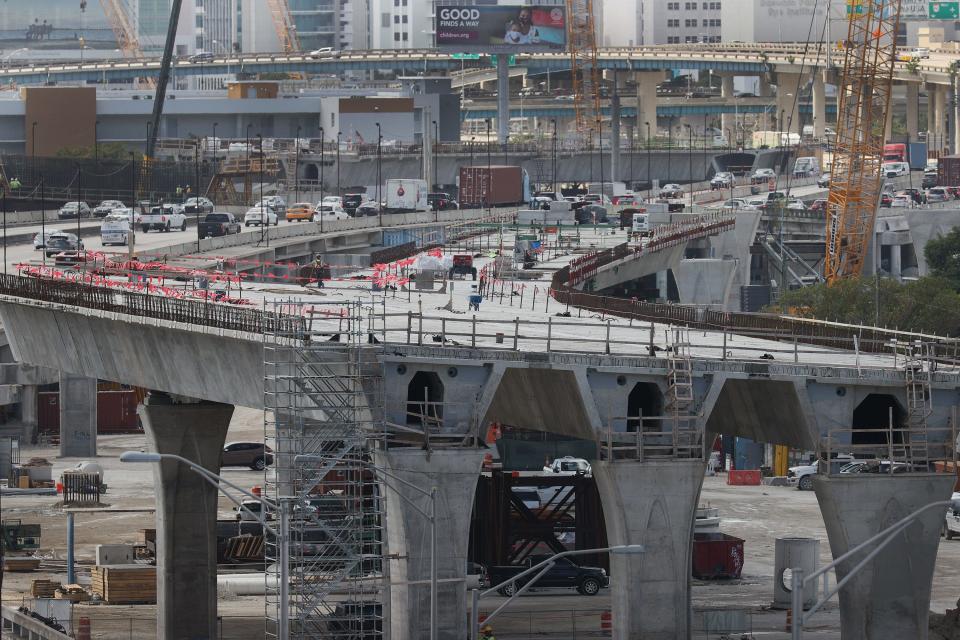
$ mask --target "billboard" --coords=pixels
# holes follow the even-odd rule
[[[496,52],[538,51],[565,48],[567,27],[564,7],[527,5],[478,6],[443,5],[437,7],[436,45],[440,48],[461,51]]]

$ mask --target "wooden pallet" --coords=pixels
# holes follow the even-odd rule
[[[69,585],[64,585],[57,589],[54,596],[56,599],[69,600],[74,603],[84,602],[90,600],[90,595],[79,584],[67,584]]]
[[[261,535],[256,536],[250,535],[243,535],[230,538],[227,542],[226,548],[224,552],[224,557],[228,560],[244,561],[255,560],[262,560],[264,557],[264,537]]]
[[[31,588],[30,592],[32,597],[37,598],[54,598],[56,590],[62,587],[61,583],[52,580],[40,579],[31,581]]]
[[[156,568],[151,566],[135,565],[126,565],[98,566],[91,568],[91,591],[99,596],[106,604],[156,604]]]

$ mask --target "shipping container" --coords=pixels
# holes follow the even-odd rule
[[[695,533],[693,548],[693,576],[699,579],[740,578],[744,562],[744,540],[727,534],[718,533]]]
[[[911,142],[908,147],[909,153],[909,163],[912,170],[925,170],[927,163],[927,144],[924,142]]]
[[[520,166],[482,166],[460,167],[459,184],[460,204],[462,208],[478,208],[486,206],[501,206],[521,204],[526,201],[524,183],[524,173]]]
[[[955,155],[953,156],[940,156],[938,164],[938,184],[942,186],[960,186],[960,156]]]
[[[121,390],[98,391],[97,400],[97,429],[99,434],[140,432],[137,413],[137,406],[140,399],[135,389]],[[38,427],[40,432],[58,432],[60,423],[59,391],[44,391],[37,394],[37,405]]]
[[[385,210],[394,213],[404,213],[420,211],[428,211],[430,207],[427,196],[429,191],[426,181],[415,179],[388,179],[385,186]]]

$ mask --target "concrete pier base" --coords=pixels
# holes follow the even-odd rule
[[[932,577],[945,509],[933,508],[902,532],[840,591],[841,637],[845,640],[898,640],[905,638],[924,640],[928,637],[928,618]],[[925,505],[950,498],[955,477],[946,475],[930,474],[912,474],[882,476],[872,475],[864,476],[816,476],[814,486],[824,519],[833,557],[836,558]],[[837,579],[842,580],[867,552],[837,567]]]
[[[60,393],[59,410],[60,416],[60,457],[95,457],[97,453],[97,379],[72,375],[61,372],[59,381]]]
[[[157,532],[157,638],[163,640],[182,640],[217,637],[216,536],[217,488],[183,463],[165,460],[153,466],[157,496],[156,528]],[[215,473],[220,470],[220,458],[234,406],[218,403],[170,404],[169,396],[151,394],[138,409],[151,452],[180,455]]]
[[[438,618],[438,638],[458,639],[467,637],[467,617],[465,577],[470,524],[476,486],[484,453],[481,449],[440,450],[429,452],[418,449],[393,449],[379,454],[378,463],[394,475],[426,491],[436,486],[437,532]],[[431,526],[429,520],[412,506],[411,501],[426,513],[430,513],[430,498],[388,477],[383,479],[385,487],[387,555],[394,556],[388,562],[389,598],[385,600],[389,639],[424,640],[429,639],[430,617],[430,544]]]
[[[645,553],[628,555],[612,554],[610,558],[613,639],[678,640],[690,637],[690,595],[692,534],[696,508],[705,471],[705,462],[700,460],[594,462],[593,471],[601,499],[609,546],[637,544],[646,545]]]

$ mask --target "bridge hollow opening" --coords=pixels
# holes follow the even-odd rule
[[[647,431],[659,431],[661,426],[658,421],[651,420],[651,418],[661,416],[663,411],[663,403],[662,394],[658,386],[651,382],[637,382],[629,393],[627,407],[627,423],[626,427],[628,432],[636,432],[641,425]]]
[[[319,180],[319,169],[317,165],[313,163],[309,163],[305,165],[303,178],[306,180]]]
[[[444,386],[438,374],[432,371],[418,371],[411,379],[408,384],[407,397],[407,409],[406,424],[420,426],[427,428],[433,426],[436,430],[442,425],[443,415]]]
[[[906,412],[895,397],[890,394],[868,394],[853,411],[851,443],[854,447],[861,446],[877,445],[877,451],[871,453],[877,457],[885,458],[884,448],[890,444],[890,410],[893,409],[893,423],[892,444],[901,444],[903,440],[901,429],[905,426],[906,418]]]

